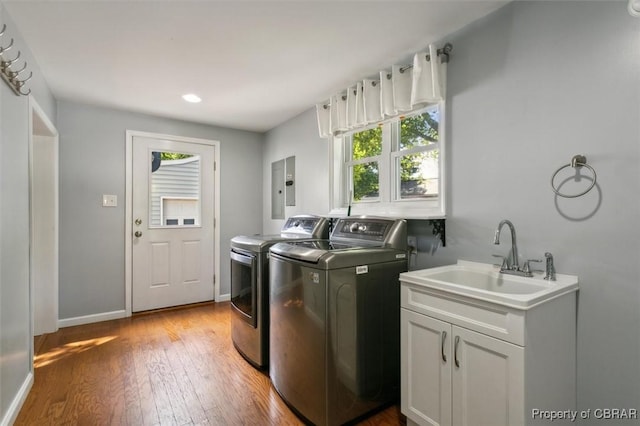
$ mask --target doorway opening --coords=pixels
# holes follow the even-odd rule
[[[30,205],[30,293],[32,316],[32,335],[37,336],[58,331],[58,309],[59,305],[58,294],[59,246],[59,160],[58,156],[59,142],[58,131],[32,96],[29,101],[30,114],[29,125],[29,175]]]

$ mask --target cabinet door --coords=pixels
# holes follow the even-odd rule
[[[453,334],[452,338],[453,350],[452,360],[453,404],[453,424],[457,426],[461,425],[476,426],[514,426],[524,424],[524,348],[484,335],[452,325]]]
[[[401,410],[408,418],[421,425],[451,425],[451,366],[452,362],[451,341],[451,325],[446,323],[402,308],[401,314]]]

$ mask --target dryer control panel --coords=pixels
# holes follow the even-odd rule
[[[301,234],[308,235],[312,238],[326,238],[328,234],[328,230],[329,224],[328,220],[322,217],[307,215],[298,215],[296,216],[291,216],[286,222],[281,230],[281,234]]]

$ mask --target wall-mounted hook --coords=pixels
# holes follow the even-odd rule
[[[9,44],[9,45],[5,47],[0,46],[0,54],[2,54],[12,48],[14,43],[14,39],[12,37]]]
[[[18,50],[18,53],[15,58],[11,59],[7,61],[5,61],[9,67],[15,63],[19,58],[20,60],[20,54],[21,56],[22,52]]]
[[[14,59],[6,61],[2,61],[6,64],[5,68],[8,68],[14,63],[21,57],[21,51],[18,51],[18,53],[16,57]]]
[[[10,79],[14,79],[21,73],[26,70],[27,66],[27,63],[26,60],[23,66],[20,70],[14,71],[10,70],[8,71],[8,75]]]
[[[14,82],[15,83],[17,88],[20,88],[24,86],[24,83],[31,79],[33,75],[33,72],[30,72],[29,76],[26,78],[22,80],[19,80],[15,79]]]
[[[33,77],[33,72],[29,73],[28,77],[21,79],[17,77],[27,69],[27,62],[25,61],[23,66],[18,70],[14,71],[10,67],[17,62],[21,57],[21,51],[18,50],[17,54],[14,59],[6,60],[2,55],[14,46],[14,39],[12,38],[7,46],[0,46],[0,76],[9,86],[16,95],[21,96],[19,95],[28,96],[31,92],[31,90],[23,90],[26,82]],[[7,27],[4,23],[0,32],[0,38],[4,35]]]

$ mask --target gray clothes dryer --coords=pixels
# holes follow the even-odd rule
[[[329,222],[326,218],[308,215],[297,215],[289,218],[284,225],[280,234],[270,235],[236,236],[230,241],[231,249],[230,255],[231,263],[231,335],[233,343],[239,353],[253,365],[258,368],[266,368],[269,361],[269,310],[269,248],[278,242],[287,241],[327,238],[328,234]]]

